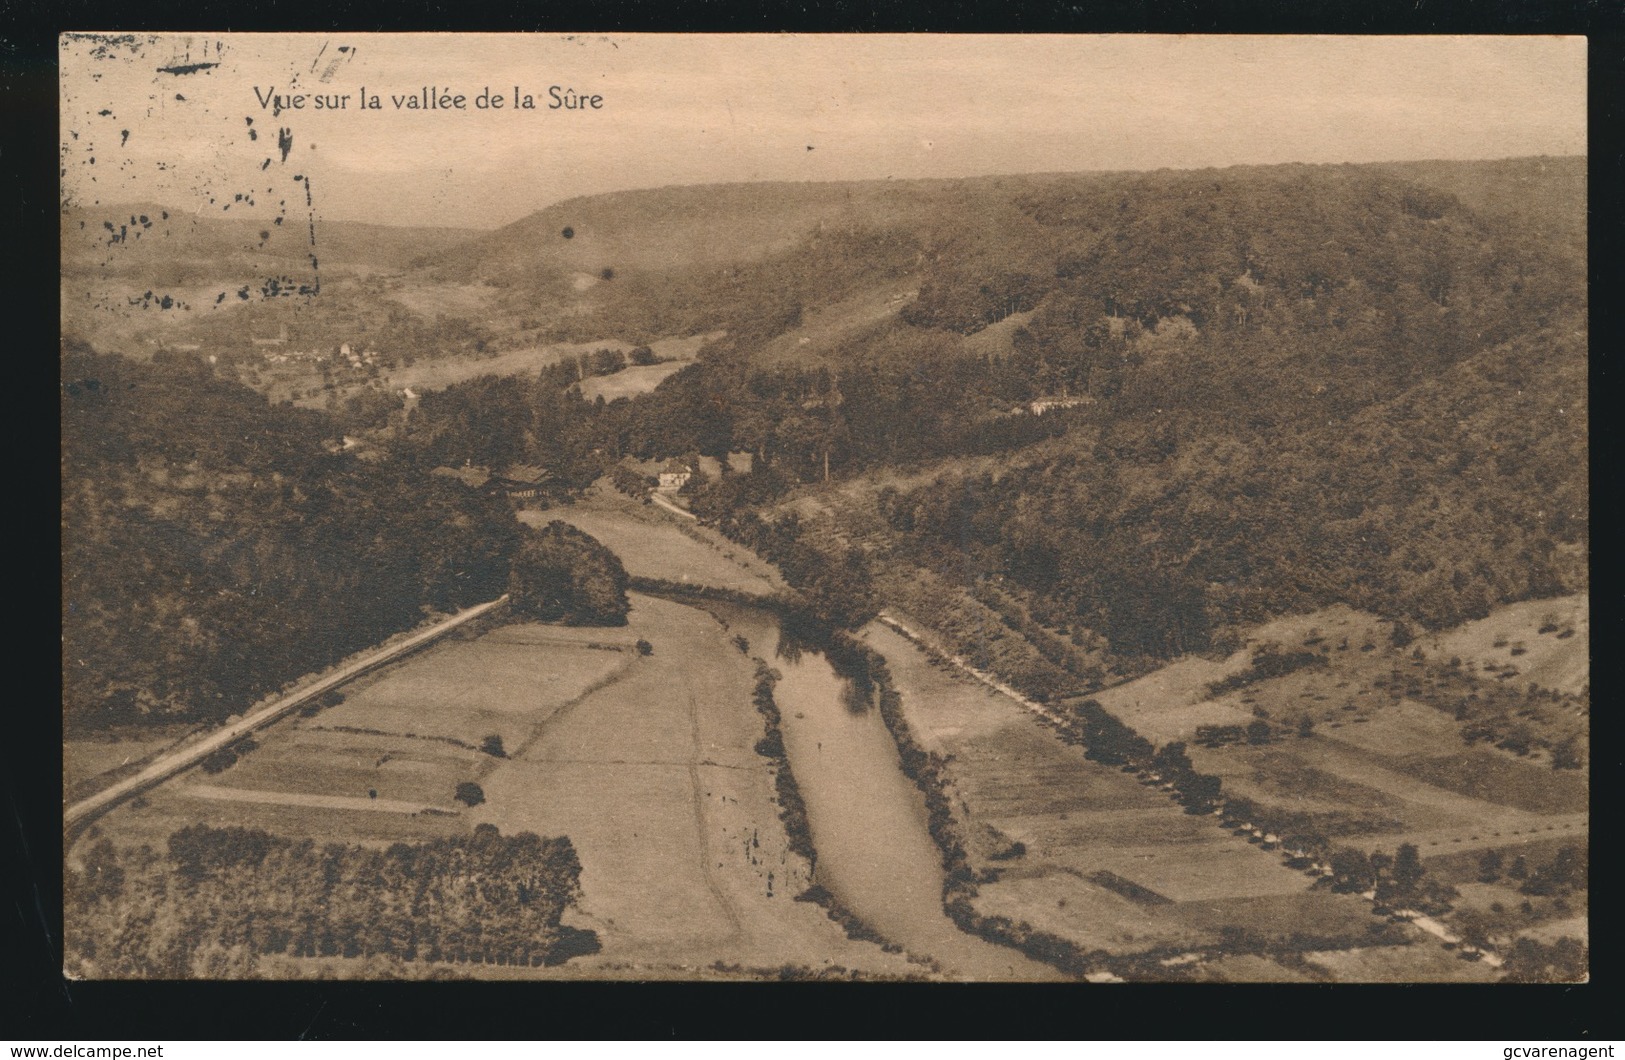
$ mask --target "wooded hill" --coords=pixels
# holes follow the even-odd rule
[[[506,505],[404,464],[364,462],[341,450],[337,425],[323,413],[269,405],[261,395],[218,378],[199,359],[162,354],[148,365],[74,346],[63,350],[63,560],[64,708],[69,728],[151,720],[216,720],[237,712],[285,683],[416,625],[429,610],[446,611],[495,598],[504,590],[519,529]]]
[[[864,572],[878,561],[929,569],[953,585],[1008,585],[1050,630],[1102,635],[1122,660],[1205,649],[1229,627],[1336,600],[1440,628],[1506,602],[1584,586],[1588,538],[1586,358],[1582,158],[1479,163],[1247,167],[1226,170],[658,190],[574,200],[427,261],[414,281],[486,279],[506,302],[558,331],[629,339],[727,331],[652,393],[608,403],[583,401],[571,370],[550,367],[529,378],[481,377],[425,396],[410,413],[394,398],[325,415],[273,407],[180,354],[146,368],[79,349],[64,351],[70,709],[94,712],[232,703],[409,624],[423,608],[493,597],[505,584],[512,520],[426,474],[437,463],[539,463],[567,493],[621,459],[752,452],[754,470],[690,484],[696,510],[815,579],[813,598],[868,602]],[[784,517],[784,504],[840,487],[845,510],[829,532]],[[364,434],[376,464],[328,453],[341,432]],[[317,570],[318,593],[292,570]]]
[[[915,252],[874,255],[829,278],[773,257],[737,267],[708,304],[734,330],[647,399],[597,413],[633,426],[618,437],[638,453],[753,451],[757,470],[701,490],[696,506],[725,523],[750,508],[771,518],[786,488],[900,467],[941,466],[940,478],[907,492],[873,490],[872,505],[890,531],[861,542],[869,552],[928,566],[959,582],[1008,579],[1030,591],[1047,624],[1104,632],[1118,654],[1159,656],[1207,647],[1218,628],[1339,600],[1439,629],[1511,600],[1554,594],[1584,585],[1588,511],[1583,254],[1571,238],[1584,214],[1580,159],[1415,165],[1416,176],[1470,189],[1478,211],[1450,192],[1373,167],[1310,166],[951,183],[928,226],[884,228],[886,244]],[[873,275],[915,275],[919,292],[887,319],[852,330],[797,366],[763,353],[795,332],[812,298],[841,299],[865,262]],[[1037,417],[1027,404],[1059,394],[1079,405]],[[961,475],[954,458],[995,455],[993,470]],[[853,228],[836,240],[853,247],[883,233]],[[970,341],[996,325],[1007,337],[997,345]],[[972,219],[967,199],[988,207]]]
[[[809,313],[896,280],[923,292],[915,319],[973,331],[1010,305],[1032,302],[1062,278],[1089,279],[1090,265],[1120,266],[1125,243],[1138,245],[1131,264],[1156,271],[1186,260],[1191,273],[1153,293],[1159,296],[1199,295],[1188,284],[1230,286],[1244,274],[1268,286],[1271,258],[1296,257],[1294,243],[1329,222],[1334,227],[1313,243],[1322,253],[1289,279],[1311,281],[1312,264],[1349,268],[1363,279],[1394,264],[1363,237],[1404,242],[1422,222],[1471,215],[1528,249],[1539,244],[1579,262],[1571,246],[1584,230],[1584,158],[1376,165],[1238,167],[1216,170],[1010,176],[928,181],[878,181],[819,184],[772,183],[655,189],[570,199],[491,233],[421,258],[426,275],[446,281],[498,284],[554,338],[588,340],[611,335],[629,341],[749,324],[779,312]],[[964,319],[938,318],[944,301],[960,301]],[[1132,294],[1133,276],[1098,292]],[[1368,226],[1350,241],[1349,222]]]

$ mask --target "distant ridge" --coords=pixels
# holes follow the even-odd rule
[[[1073,184],[1082,186],[1112,181],[1176,179],[1199,173],[1234,177],[1339,170],[1385,174],[1458,196],[1464,206],[1499,221],[1535,225],[1554,238],[1569,238],[1584,231],[1585,157],[1541,157],[1496,160],[1320,164],[1294,163],[1155,171],[1093,170],[948,178],[822,182],[753,182],[671,186],[571,197],[502,227],[421,255],[417,262],[430,271],[490,277],[543,270],[596,273],[605,268],[663,269],[749,263],[791,248],[819,227],[910,228],[941,222],[944,207],[984,211],[1015,195]]]

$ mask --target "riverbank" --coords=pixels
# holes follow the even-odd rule
[[[942,852],[931,834],[930,817],[923,795],[904,773],[896,745],[877,707],[855,702],[845,682],[818,651],[782,644],[774,617],[760,609],[717,603],[709,605],[781,674],[774,687],[788,760],[793,767],[818,859],[814,882],[828,890],[861,921],[917,959],[927,960],[947,978],[980,981],[1048,981],[1066,978],[1054,968],[965,933],[950,920],[943,907],[944,874]]]
[[[795,900],[812,885],[812,867],[781,824],[775,761],[757,749],[768,730],[752,702],[758,666],[711,615],[684,604],[633,592],[628,626],[605,629],[503,624],[471,639],[449,641],[351,687],[345,703],[309,717],[288,717],[260,734],[260,746],[219,776],[184,776],[100,821],[97,839],[162,850],[173,831],[197,823],[238,825],[316,841],[377,845],[465,835],[485,823],[508,835],[568,836],[581,862],[581,897],[563,923],[596,934],[599,950],[551,967],[484,964],[446,966],[441,974],[506,979],[910,979],[929,975],[928,969],[847,932],[814,903]],[[267,955],[263,969],[286,975],[342,974],[333,959]],[[464,780],[476,784],[483,799],[468,807],[452,797]],[[490,735],[500,736],[500,754],[479,749]],[[437,969],[414,964],[412,975],[433,975]]]
[[[1204,977],[1207,970],[1179,962],[1182,954],[1300,931],[1305,941],[1335,939],[1370,946],[1374,921],[1359,898],[1310,889],[1310,880],[1282,865],[1278,857],[1232,837],[1206,817],[1185,814],[1162,792],[1125,773],[1091,762],[1015,700],[935,659],[892,627],[873,622],[862,631],[862,640],[885,657],[900,695],[900,712],[921,752],[934,762],[961,830],[967,875],[975,882],[963,897],[962,916],[1028,941],[1062,966],[1099,969],[1120,978],[1162,980]],[[1238,966],[1233,973],[1254,977],[1258,970]]]

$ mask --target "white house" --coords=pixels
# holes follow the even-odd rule
[[[658,488],[660,492],[675,492],[683,488],[691,478],[693,471],[692,467],[674,460],[659,472],[658,479],[659,483]]]

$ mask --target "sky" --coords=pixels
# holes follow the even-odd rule
[[[211,35],[65,35],[60,42],[63,201],[83,206],[152,203],[183,212],[262,216],[308,209],[321,219],[481,228],[499,227],[565,198],[622,189],[757,180],[810,181],[968,176],[1001,173],[1186,168],[1284,162],[1354,162],[1585,154],[1586,42],[1580,37],[1043,36],[913,35],[635,35],[237,34]],[[424,91],[464,98],[462,108],[407,109]],[[303,108],[278,110],[270,94],[306,96]],[[599,98],[598,107],[549,106],[572,95]],[[501,110],[475,105],[485,89],[504,98]],[[535,109],[515,109],[515,89],[533,99]],[[381,106],[362,110],[363,92]]]

